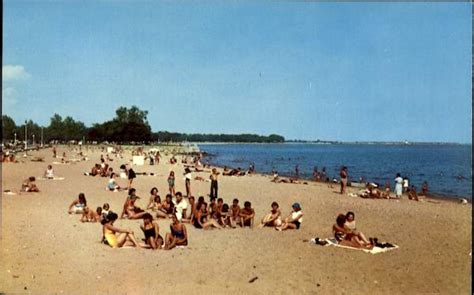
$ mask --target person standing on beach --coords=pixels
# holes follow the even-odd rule
[[[192,177],[191,172],[189,168],[185,168],[185,172],[184,174],[185,178],[186,196],[187,197],[189,198],[191,195],[191,181]]]
[[[340,175],[341,189],[340,193],[343,194],[346,192],[347,181],[348,175],[348,168],[345,166],[343,166],[340,171]]]
[[[401,173],[397,173],[396,175],[395,182],[395,193],[397,198],[401,198],[403,187],[403,179],[400,174]]]
[[[210,198],[218,198],[218,175],[221,173],[217,172],[217,169],[215,168],[213,168],[210,177],[211,181],[210,192]]]
[[[295,179],[299,179],[299,165],[296,165],[295,168]]]

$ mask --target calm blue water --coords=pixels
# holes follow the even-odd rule
[[[255,163],[256,171],[262,173],[270,173],[274,168],[282,175],[294,175],[295,166],[299,164],[300,177],[311,178],[313,169],[316,165],[319,172],[325,166],[328,177],[338,176],[341,165],[348,166],[349,175],[356,183],[362,175],[366,180],[376,182],[384,185],[386,181],[390,181],[392,188],[396,173],[401,173],[402,177],[407,176],[420,192],[423,181],[428,181],[430,192],[434,194],[472,199],[471,145],[380,145],[376,144],[358,145],[345,144],[341,145],[286,144],[205,144],[199,146],[201,150],[214,155],[207,158],[214,165],[246,169],[251,162]]]

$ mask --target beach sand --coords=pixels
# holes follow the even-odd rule
[[[2,194],[2,212],[0,291],[8,293],[58,293],[93,294],[97,293],[142,294],[160,293],[213,294],[300,294],[304,293],[335,294],[417,294],[422,293],[467,294],[471,292],[471,257],[472,205],[445,201],[438,203],[408,201],[405,195],[402,200],[376,200],[356,198],[337,194],[338,187],[331,188],[321,183],[295,184],[271,183],[269,176],[219,177],[219,195],[229,204],[237,197],[241,205],[248,200],[252,202],[258,221],[268,212],[272,201],[278,201],[284,216],[290,213],[292,202],[299,201],[305,214],[301,230],[278,232],[269,228],[209,230],[197,230],[188,224],[189,247],[182,249],[156,251],[141,249],[112,249],[100,243],[102,232],[100,224],[79,222],[80,215],[68,215],[67,208],[80,192],[85,193],[89,207],[94,209],[106,202],[110,203],[112,210],[119,213],[127,192],[109,192],[105,190],[108,178],[83,176],[99,160],[100,151],[89,152],[87,161],[66,165],[53,165],[55,174],[66,178],[60,181],[36,181],[41,193]],[[396,244],[401,248],[385,253],[374,255],[360,251],[314,245],[303,241],[316,237],[331,237],[336,215],[354,210],[358,227],[366,236]],[[137,176],[133,185],[141,198],[136,204],[143,208],[147,205],[150,189],[155,185],[163,199],[167,192],[167,175],[172,168],[176,174],[176,189],[184,192],[183,166],[165,164],[166,158],[159,165],[134,167],[135,172],[154,172],[156,176]],[[18,191],[23,180],[29,176],[40,176],[53,160],[51,149],[29,152],[33,156],[45,156],[45,162],[33,162],[21,158],[25,163],[3,163],[2,168],[2,190]],[[144,238],[137,220],[118,220],[115,226],[133,229],[138,238]],[[192,191],[195,196],[208,195],[210,183],[192,180]],[[132,158],[127,152],[123,160],[115,159],[111,164],[115,171]],[[160,232],[163,236],[169,231],[169,220],[159,220]],[[65,150],[70,158],[73,154],[66,146],[58,147],[58,156]],[[207,178],[209,173],[192,173]],[[118,179],[119,184],[125,185],[124,179]]]

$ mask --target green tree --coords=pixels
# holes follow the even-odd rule
[[[15,121],[10,117],[6,115],[2,115],[2,141],[9,141],[14,139],[14,135],[17,130],[17,127]]]

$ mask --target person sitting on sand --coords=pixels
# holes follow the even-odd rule
[[[165,239],[165,244],[164,249],[166,250],[170,250],[175,247],[178,246],[187,246],[188,244],[187,230],[185,225],[180,221],[176,215],[176,214],[171,215],[172,221],[170,225],[170,233],[167,233]]]
[[[249,227],[253,227],[255,213],[253,208],[251,208],[251,204],[249,201],[245,201],[247,202],[244,202],[244,208],[241,209],[239,214],[240,218],[240,226],[243,227],[247,226]]]
[[[176,195],[176,200],[174,203],[175,214],[178,218],[178,220],[186,219],[187,216],[186,216],[188,204],[187,202],[183,197],[181,192],[177,192]]]
[[[107,188],[107,190],[111,191],[116,192],[120,190],[120,186],[117,184],[115,176],[115,173],[111,173],[108,183]]]
[[[236,224],[240,223],[240,206],[238,205],[239,201],[238,199],[233,199],[233,202],[231,206],[230,205],[230,210],[231,220],[232,224]]]
[[[365,244],[361,241],[356,239],[356,235],[355,235],[348,231],[349,230],[345,227],[346,219],[346,215],[340,213],[337,217],[336,222],[337,223],[333,225],[333,228],[334,236],[339,245],[346,246],[357,248],[369,248],[369,249],[373,247],[374,246],[370,244],[368,245]]]
[[[217,207],[216,198],[212,197],[210,199],[210,203],[209,203],[207,211],[209,212],[209,216],[212,218],[217,220],[216,215]]]
[[[155,187],[153,187],[150,191],[150,195],[149,202],[146,208],[149,209],[153,210],[151,211],[156,211],[160,209],[161,207],[161,198],[158,194],[158,189]]]
[[[408,195],[409,200],[412,200],[419,201],[419,199],[417,193],[416,187],[413,185],[412,185],[410,190],[409,190],[407,195]]]
[[[82,217],[81,217],[80,221],[83,222],[101,222],[102,218],[102,209],[101,207],[97,207],[95,212],[91,210],[87,207],[85,207],[83,211]]]
[[[48,179],[54,179],[54,172],[52,166],[53,165],[48,165],[46,171],[45,169],[44,177]]]
[[[271,181],[271,182],[275,182],[276,183],[280,182],[279,176],[277,171],[274,171],[273,173],[273,177]]]
[[[344,229],[346,233],[346,238],[350,240],[351,239],[353,238],[357,243],[364,246],[368,246],[370,243],[362,232],[357,231],[356,226],[355,220],[355,216],[354,212],[350,211],[345,214],[346,220],[344,224]]]
[[[80,193],[78,196],[78,198],[73,201],[70,205],[68,209],[68,213],[71,214],[73,213],[78,214],[82,214],[87,206],[87,201],[84,193]]]
[[[170,217],[175,211],[174,204],[172,200],[172,196],[169,194],[167,194],[164,201],[163,201],[161,205],[162,205],[158,212],[161,212],[165,214],[164,215],[160,213],[161,214],[157,216],[160,217],[165,217],[163,218]]]
[[[103,235],[102,242],[107,245],[113,248],[120,248],[124,246],[128,246],[146,248],[147,246],[143,244],[138,242],[135,237],[133,231],[118,228],[113,225],[115,221],[116,221],[118,217],[116,213],[111,212],[107,216],[102,222],[103,228]]]
[[[136,206],[135,205],[135,201],[140,198],[140,197],[136,195],[136,191],[133,187],[129,190],[129,194],[124,204],[122,212],[120,217],[121,219],[127,216],[129,220],[130,219],[138,219],[142,217],[146,212],[140,208]]]
[[[181,222],[186,223],[192,223],[195,215],[196,209],[195,199],[194,196],[190,196],[188,199],[190,213],[188,217],[187,215],[186,218],[182,218],[181,221]]]
[[[279,209],[279,205],[276,201],[271,204],[271,210],[261,221],[259,228],[262,228],[266,226],[270,227],[274,227],[279,226],[282,224],[281,217],[281,212]]]
[[[283,223],[279,226],[275,227],[276,230],[281,231],[289,229],[300,229],[301,224],[303,221],[303,213],[301,209],[301,207],[299,203],[294,203],[292,206],[292,211],[289,216],[285,218]]]
[[[225,203],[219,211],[219,217],[218,221],[221,226],[225,227],[229,227],[233,228],[237,227],[233,224],[231,216],[229,205]]]
[[[140,227],[144,233],[145,237],[145,243],[150,246],[153,250],[160,249],[163,245],[164,241],[162,237],[159,233],[159,227],[158,223],[154,222],[153,219],[152,215],[148,213],[145,213],[142,218],[143,218],[143,223]]]
[[[201,203],[200,207],[194,219],[193,225],[197,228],[200,229],[206,229],[214,227],[222,230],[222,226],[214,219],[210,218],[208,218],[208,214],[206,211],[207,205],[204,201],[203,203]]]
[[[108,203],[104,203],[102,207],[102,219],[104,219],[110,211],[110,205]]]
[[[35,183],[36,179],[34,176],[30,176],[29,178],[23,181],[21,189],[22,192],[39,192],[39,190]]]

